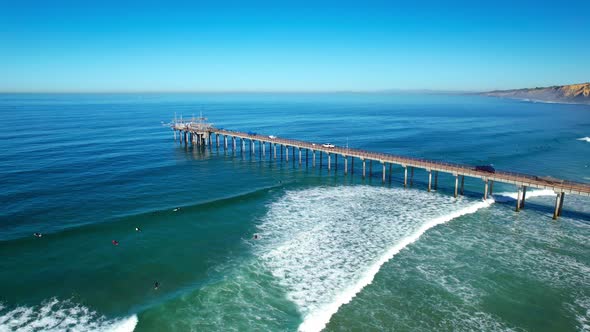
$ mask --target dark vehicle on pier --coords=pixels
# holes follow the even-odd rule
[[[490,173],[494,173],[496,172],[495,168],[491,165],[478,165],[480,166],[475,166],[475,170],[477,171],[481,171]]]
[[[248,134],[248,135],[252,136],[256,136],[257,134],[258,133],[249,131]]]

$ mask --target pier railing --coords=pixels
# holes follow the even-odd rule
[[[438,170],[450,173],[466,175],[483,178],[490,178],[502,180],[514,183],[524,183],[533,184],[540,187],[558,187],[563,190],[572,191],[590,194],[590,184],[551,178],[552,179],[545,179],[541,177],[523,173],[500,170],[496,170],[494,173],[476,170],[474,166],[456,163],[419,158],[365,150],[356,148],[351,148],[335,147],[331,148],[323,147],[321,143],[316,143],[279,137],[271,138],[267,136],[223,129],[212,128],[212,132],[217,134],[233,136],[254,140],[269,142],[275,144],[279,144],[329,153],[350,156],[372,160],[412,166],[427,169]]]

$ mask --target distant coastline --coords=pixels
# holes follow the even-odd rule
[[[517,99],[535,102],[555,103],[584,104],[590,105],[590,83],[582,83],[580,84],[563,85],[559,86],[542,87],[507,90],[499,90],[480,93],[485,96]]]

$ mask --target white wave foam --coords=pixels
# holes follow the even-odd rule
[[[590,137],[587,136],[587,137],[578,138],[577,140],[589,142],[590,144]]]
[[[392,189],[364,186],[346,187],[318,188],[289,192],[277,202],[271,204],[269,212],[260,227],[264,235],[261,256],[264,263],[287,291],[288,298],[296,304],[303,316],[303,322],[299,327],[299,331],[319,331],[324,328],[338,308],[353,299],[366,285],[370,284],[382,265],[407,246],[415,241],[430,228],[466,214],[473,213],[492,204],[493,200],[474,202],[463,198],[457,199],[415,190]]]
[[[526,196],[526,198],[536,197],[549,196],[554,196],[556,195],[554,191],[546,189],[541,189],[543,190],[537,190],[527,191]],[[501,202],[507,202],[506,198],[510,198],[516,201],[518,193],[516,192],[500,192],[502,193],[497,193],[493,195],[493,197],[496,201]]]
[[[39,305],[30,307],[22,306],[9,310],[4,306],[0,304],[0,331],[66,331],[100,331],[129,332],[134,330],[138,320],[136,315],[121,319],[109,320],[105,317],[83,306],[67,301],[61,301],[54,298]]]

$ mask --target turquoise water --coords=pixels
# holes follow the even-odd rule
[[[174,141],[171,129],[161,126],[176,114],[188,117],[201,111],[218,127],[286,137],[425,158],[474,164],[494,164],[496,168],[590,182],[590,143],[581,139],[590,136],[590,110],[589,106],[535,103],[471,96],[371,94],[243,94],[0,95],[0,297],[0,331],[105,331],[297,331],[406,331],[461,330],[590,331],[590,199],[567,195],[562,218],[557,223],[550,220],[555,196],[547,191],[529,191],[525,210],[514,213],[514,186],[496,184],[494,199],[482,202],[483,182],[466,178],[466,195],[455,200],[452,196],[454,178],[440,174],[438,192],[425,191],[426,173],[416,170],[414,187],[402,190],[403,170],[395,167],[392,182],[381,185],[379,165],[374,165],[374,178],[363,180],[358,173],[360,164],[355,162],[355,174],[344,177],[342,159],[337,171],[296,165],[214,148],[201,151]],[[33,232],[43,232],[43,238],[32,237]]]

